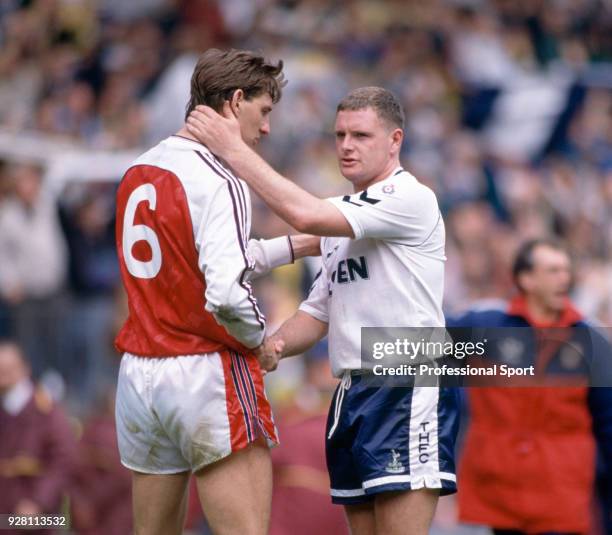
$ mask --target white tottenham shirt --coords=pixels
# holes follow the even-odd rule
[[[343,214],[353,229],[356,238],[328,237],[321,240],[322,268],[314,282],[308,297],[300,306],[300,310],[329,325],[329,347],[332,372],[339,377],[346,370],[357,370],[361,368],[360,348],[362,327],[444,327],[442,304],[444,286],[445,230],[435,194],[408,172],[398,167],[390,176],[360,193],[329,199]]]

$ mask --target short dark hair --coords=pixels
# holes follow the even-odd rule
[[[353,111],[362,110],[371,107],[377,114],[382,119],[396,127],[402,129],[404,128],[404,111],[399,101],[393,93],[381,87],[371,86],[356,89],[352,91],[340,101],[337,107],[337,112],[348,110]]]
[[[281,59],[276,64],[266,61],[263,56],[251,51],[234,49],[222,50],[212,48],[203,53],[199,58],[191,78],[190,99],[187,105],[185,119],[198,104],[205,104],[220,112],[224,101],[230,99],[236,89],[242,89],[247,101],[268,92],[274,104],[280,100],[282,93],[282,88],[287,84],[282,72],[283,64]]]
[[[539,238],[527,241],[520,246],[515,257],[512,269],[512,274],[516,287],[522,292],[523,290],[519,282],[519,277],[522,273],[532,271],[534,267],[534,261],[533,254],[536,248],[544,246],[565,253],[569,258],[569,253],[564,245],[558,240],[551,238]]]

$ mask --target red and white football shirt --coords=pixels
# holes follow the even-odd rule
[[[247,186],[226,168],[202,144],[177,136],[171,136],[138,158],[125,174],[118,188],[116,238],[122,278],[128,297],[129,317],[115,340],[118,350],[136,355],[157,357],[209,353],[229,348],[243,352],[260,344],[264,336],[265,320],[251,289],[249,278],[257,268],[256,261],[249,252],[251,205]],[[290,262],[290,250],[285,237],[274,244],[278,264]],[[261,253],[260,241],[256,250]]]

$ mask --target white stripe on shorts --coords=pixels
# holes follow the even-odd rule
[[[390,484],[407,482],[412,483],[420,483],[423,478],[422,476],[415,477],[408,474],[403,475],[397,475],[385,476],[369,480],[363,481],[363,488],[368,489],[374,487]],[[456,482],[456,477],[453,473],[439,472],[438,473],[432,474],[425,478],[425,487],[430,488],[441,488],[441,482],[437,487],[434,480],[448,480]],[[423,487],[420,484],[418,488]],[[434,479],[432,481],[432,475]]]
[[[331,489],[330,492],[331,496],[340,497],[350,497],[361,496],[365,495],[365,489]]]
[[[410,415],[409,451],[409,471],[412,481],[422,480],[428,482],[427,486],[441,487],[439,458],[438,453],[438,409],[439,387],[413,387]]]

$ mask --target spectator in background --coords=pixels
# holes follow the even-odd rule
[[[123,535],[131,531],[132,520],[131,505],[131,474],[123,468],[120,461],[116,438],[116,432],[114,418],[114,390],[107,390],[106,395],[91,418],[86,423],[78,447],[74,481],[71,494],[72,510],[72,525],[80,535]]]
[[[120,278],[115,246],[114,221],[114,185],[80,185],[76,200],[61,204],[62,222],[69,249],[69,263],[70,313],[66,328],[70,343],[66,349],[65,360],[71,364],[67,368],[67,383],[81,410],[85,409],[115,381],[118,362],[112,343],[113,318],[115,311],[114,295],[120,283]]]
[[[322,342],[305,354],[305,381],[295,394],[293,406],[287,408],[277,416],[278,428],[283,441],[282,446],[273,450],[272,455],[274,483],[273,490],[270,535],[310,535],[317,532],[341,535],[348,533],[345,520],[340,510],[332,506],[329,499],[330,482],[325,463],[325,444],[323,438],[326,426],[327,412],[337,382],[331,374],[326,343]]]
[[[0,339],[9,336],[11,329],[10,309],[8,303],[0,291]],[[6,171],[6,165],[4,161],[0,160],[0,207],[9,193],[8,182],[8,177]]]
[[[0,487],[0,513],[27,514],[58,514],[62,512],[63,500],[67,493],[72,470],[72,462],[75,452],[75,439],[68,420],[61,407],[55,404],[47,394],[33,383],[30,377],[30,370],[18,343],[4,339],[0,344]]]
[[[66,246],[54,201],[42,187],[41,171],[36,165],[14,165],[9,171],[11,193],[0,203],[0,295],[10,306],[14,332],[32,363],[34,376],[38,377],[50,367],[63,372],[61,350],[61,338],[64,311],[63,294],[67,264]]]
[[[612,467],[612,388],[561,387],[503,388],[478,387],[468,389],[470,422],[460,463],[458,478],[461,483],[458,498],[460,520],[491,526],[496,534],[588,533],[591,521],[591,508],[595,474],[595,436],[600,444],[602,457],[608,467]],[[581,315],[568,299],[571,280],[570,258],[564,248],[552,240],[533,240],[523,244],[516,256],[513,273],[519,293],[504,309],[478,309],[447,321],[447,326],[565,328],[586,325]],[[608,351],[595,356],[612,359],[608,344]]]

